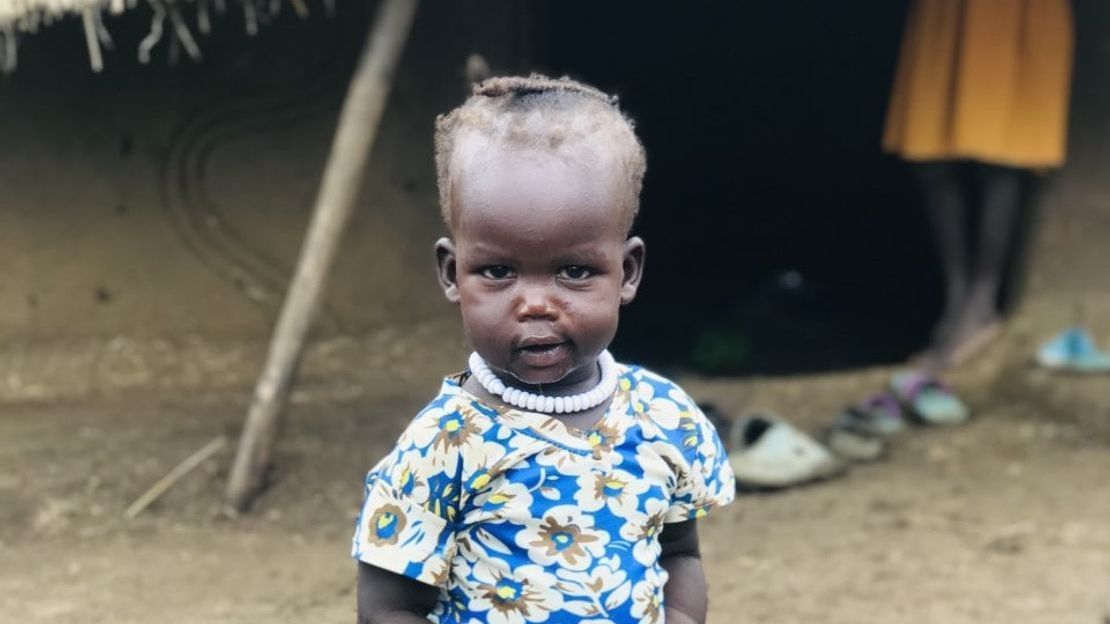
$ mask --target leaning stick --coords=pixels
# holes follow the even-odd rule
[[[100,9],[86,8],[82,12],[82,19],[91,68],[95,72],[99,73],[103,68],[103,63],[99,40],[99,34],[97,30],[95,11]]]
[[[139,497],[124,511],[124,518],[133,519],[141,513],[151,504],[159,498],[181,479],[213,455],[225,447],[228,441],[227,436],[221,435],[210,442],[177,465]]]
[[[298,265],[281,311],[270,345],[265,367],[256,385],[225,493],[228,504],[237,511],[244,511],[253,497],[264,485],[264,475],[271,462],[272,452],[280,433],[284,409],[312,319],[317,309],[340,238],[353,209],[365,165],[377,131],[398,62],[413,20],[418,0],[385,0],[380,6],[347,93]]]

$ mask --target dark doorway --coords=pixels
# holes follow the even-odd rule
[[[685,367],[720,373],[794,373],[893,362],[922,345],[941,303],[928,232],[910,179],[901,162],[880,153],[880,135],[904,17],[903,4],[874,0],[860,3],[705,3],[680,9],[674,3],[544,3],[536,6],[534,24],[538,66],[554,74],[568,73],[619,94],[624,107],[633,115],[648,151],[649,169],[637,231],[649,244],[648,272],[641,298],[626,311],[616,347],[627,358],[666,368]]]

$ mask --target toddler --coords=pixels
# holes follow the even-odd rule
[[[410,423],[391,452],[365,477],[366,497],[353,540],[353,556],[359,560],[358,603],[359,622],[649,622],[704,622],[708,595],[699,556],[696,519],[734,499],[734,480],[718,435],[694,403],[677,385],[640,367],[617,363],[606,349],[616,333],[620,306],[633,301],[642,277],[645,249],[642,239],[628,236],[638,205],[646,157],[630,123],[610,96],[580,82],[535,76],[493,78],[479,84],[464,105],[437,119],[435,145],[441,208],[450,236],[436,242],[439,281],[448,300],[458,305],[472,352],[467,371],[444,379],[438,394]]]

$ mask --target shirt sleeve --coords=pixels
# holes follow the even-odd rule
[[[406,576],[426,584],[442,587],[446,584],[450,563],[455,547],[455,520],[459,509],[461,470],[460,454],[451,437],[466,420],[461,414],[430,405],[410,423],[391,453],[370,470],[365,479],[365,499],[358,518],[352,546],[352,557],[362,562]]]
[[[735,478],[724,447],[714,427],[694,402],[676,387],[671,395],[680,408],[677,430],[670,431],[668,436],[676,450],[673,468],[676,474],[676,483],[664,521],[668,523],[685,521],[702,517],[715,508],[732,502],[736,492]]]

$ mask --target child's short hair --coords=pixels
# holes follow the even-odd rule
[[[463,105],[436,119],[435,152],[441,212],[448,229],[453,227],[452,192],[458,170],[456,150],[461,133],[473,133],[492,143],[500,143],[554,151],[575,141],[588,140],[611,150],[623,171],[627,184],[627,200],[621,207],[625,230],[630,229],[639,208],[639,197],[646,168],[645,152],[634,131],[634,123],[619,110],[616,98],[590,86],[566,77],[554,79],[538,74],[525,77],[494,77],[474,86],[472,94]]]

